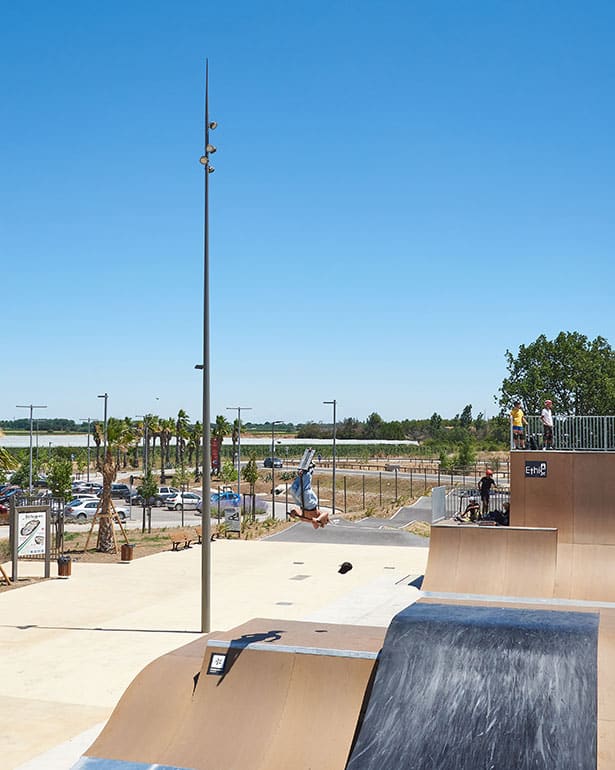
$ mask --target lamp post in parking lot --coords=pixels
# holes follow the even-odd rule
[[[337,405],[336,399],[329,401],[323,401],[323,404],[332,405],[333,409],[333,447],[332,451],[333,455],[332,460],[332,483],[333,487],[332,492],[332,515],[336,514],[335,513],[336,490],[335,486],[336,480],[336,403]]]
[[[30,427],[29,450],[29,492],[31,495],[33,484],[32,478],[33,462],[33,448],[32,444],[33,434],[33,410],[47,408],[47,405],[35,405],[31,404],[29,405],[17,405],[16,408],[22,408],[29,409],[30,413],[29,421]]]
[[[283,421],[279,420],[274,420],[271,424],[272,435],[271,438],[271,447],[272,469],[272,518],[275,519],[275,442],[274,437],[275,433],[275,425],[282,424]]]
[[[209,132],[217,127],[217,122],[209,120],[208,75],[208,59],[205,61],[205,102],[204,151],[199,160],[204,170],[204,178],[203,287],[203,324],[202,393],[202,439],[203,443],[202,460],[202,540],[201,565],[201,631],[205,633],[210,631],[211,615],[211,560],[210,556],[211,492],[211,433],[210,410],[210,379],[211,373],[210,336],[209,237],[209,176],[215,169],[210,163],[210,155],[216,152],[216,148],[209,141]]]
[[[241,410],[251,410],[251,407],[245,407],[239,406],[237,407],[227,407],[227,410],[237,411],[238,416],[237,421],[238,439],[237,443],[238,451],[238,482],[237,493],[240,499],[240,507],[241,505]]]

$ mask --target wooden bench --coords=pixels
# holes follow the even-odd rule
[[[192,538],[188,532],[183,530],[176,530],[168,533],[168,536],[172,543],[172,551],[178,551],[181,545],[185,549],[191,547]]]
[[[202,528],[201,526],[197,526],[193,528],[197,536],[197,544],[202,544]]]

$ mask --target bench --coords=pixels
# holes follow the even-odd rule
[[[195,532],[197,537],[197,544],[202,544],[202,528],[201,526],[197,526],[193,528]]]
[[[187,531],[180,530],[176,530],[168,533],[168,536],[172,543],[172,551],[178,551],[181,545],[185,549],[191,547],[192,538]]]

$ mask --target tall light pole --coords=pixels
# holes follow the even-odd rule
[[[96,397],[104,399],[104,440],[103,463],[104,463],[106,459],[107,449],[107,409],[108,395],[105,391],[105,393]]]
[[[239,406],[237,407],[227,407],[228,410],[237,411],[238,435],[238,485],[237,492],[240,497],[241,495],[241,427],[241,410],[251,410],[251,407],[243,407]]]
[[[332,473],[332,482],[333,486],[332,495],[332,515],[336,514],[335,513],[336,487],[336,401],[335,399],[331,401],[323,401],[323,404],[332,405],[333,407],[333,450]]]
[[[203,281],[203,319],[202,398],[203,453],[202,460],[202,537],[201,566],[201,631],[205,633],[210,631],[211,619],[211,579],[210,536],[211,514],[210,504],[211,488],[211,434],[210,411],[210,374],[211,370],[210,349],[210,299],[209,276],[210,272],[209,257],[209,176],[215,169],[210,163],[209,156],[217,151],[209,141],[209,131],[217,128],[217,122],[209,120],[208,75],[208,60],[206,60],[205,79],[205,101],[204,154],[199,158],[204,170],[204,258]]]
[[[275,444],[274,437],[275,425],[282,424],[283,421],[279,420],[271,421],[271,429],[272,433],[271,440],[271,447],[272,469],[272,518],[275,519]]]
[[[30,419],[29,417],[30,426],[29,449],[29,492],[32,493],[32,477],[33,455],[32,438],[33,440],[33,410],[47,408],[47,405],[35,405],[32,404],[28,405],[17,405],[16,408],[22,408],[29,409],[30,413]]]
[[[91,418],[89,417],[87,418],[81,418],[82,422],[87,420],[88,426],[87,451],[87,476],[86,480],[89,484],[90,478],[90,465],[91,459],[90,440],[91,432],[90,428],[91,422]]]

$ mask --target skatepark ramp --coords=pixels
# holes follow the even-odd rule
[[[442,524],[432,526],[428,562],[422,587],[424,591],[497,595],[504,596],[552,598],[554,593],[557,556],[557,529],[530,529],[510,527],[485,527]]]
[[[430,604],[415,604],[397,615],[389,627],[362,725],[346,770],[377,770],[401,768],[428,770],[475,770],[480,767],[501,770],[595,770],[597,759],[597,654],[598,614],[588,613]]]
[[[139,762],[144,769],[150,765],[196,770],[340,770],[346,765],[359,717],[386,629],[256,619],[230,632],[213,634],[152,662],[130,685],[98,739],[88,750],[78,766],[90,770],[106,768],[122,769]]]

